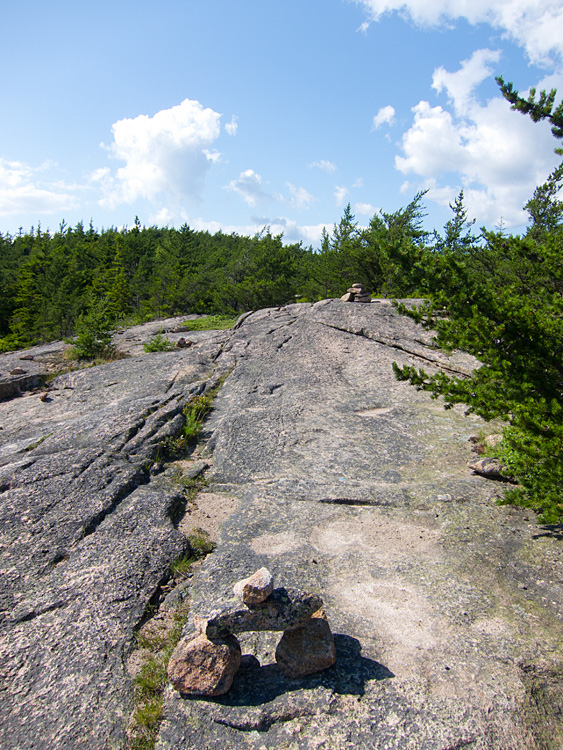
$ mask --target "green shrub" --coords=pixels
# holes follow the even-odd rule
[[[77,359],[109,358],[115,355],[116,350],[113,341],[113,334],[115,330],[115,322],[110,315],[107,302],[100,300],[92,305],[87,313],[82,313],[79,317],[76,324],[76,337],[74,341],[73,354]]]
[[[163,337],[162,332],[159,332],[147,342],[143,344],[144,351],[148,353],[153,352],[170,351],[175,349],[174,345],[167,337]]]

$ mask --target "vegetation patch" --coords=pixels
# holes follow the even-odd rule
[[[181,325],[180,330],[183,332],[205,330],[222,330],[230,328],[236,323],[238,317],[234,317],[222,315],[211,315],[200,318],[186,321]]]
[[[131,717],[128,729],[129,750],[152,750],[155,744],[163,713],[163,694],[166,683],[166,673],[167,665],[173,650],[181,637],[182,629],[188,617],[188,605],[180,605],[168,618],[155,618],[146,622],[137,635],[137,648],[143,650],[143,662],[134,680],[134,698],[136,706]]]
[[[173,650],[181,638],[183,628],[187,620],[189,612],[189,605],[183,601],[171,612],[157,612],[155,616],[145,622],[138,632],[136,638],[136,652],[140,657],[141,664],[134,679],[134,695],[135,707],[128,726],[128,750],[153,750],[157,737],[163,714],[163,695],[167,679],[167,665]],[[188,538],[189,552],[171,564],[172,588],[188,579],[193,564],[201,560],[214,549],[215,545],[203,529],[194,529]]]
[[[147,342],[143,344],[144,351],[148,353],[167,351],[171,351],[175,349],[175,345],[166,337],[163,336],[161,330]]]

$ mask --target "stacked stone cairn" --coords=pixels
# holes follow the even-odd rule
[[[358,283],[355,283],[347,290],[346,294],[341,297],[342,301],[350,302],[371,303],[371,295],[367,292],[365,290],[362,284]]]
[[[217,696],[227,693],[241,664],[241,647],[235,634],[250,631],[284,631],[274,657],[285,677],[299,678],[325,669],[333,665],[336,659],[334,639],[323,609],[323,601],[319,596],[296,589],[274,588],[272,575],[266,568],[262,568],[249,577],[236,583],[234,587],[235,596],[243,603],[213,613],[207,618],[194,617],[194,624],[199,635],[183,638],[177,645],[168,663],[168,676],[174,688],[182,694]]]

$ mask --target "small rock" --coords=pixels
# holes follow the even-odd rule
[[[505,469],[497,459],[488,457],[473,461],[468,462],[468,467],[478,474],[493,479],[504,479],[510,481],[510,477],[506,476]]]
[[[273,576],[267,568],[263,567],[247,578],[239,581],[235,584],[233,590],[236,596],[243,602],[250,605],[259,604],[265,600],[273,592]]]
[[[179,348],[187,348],[191,346],[193,342],[183,337],[180,337],[176,343],[176,347]]]
[[[48,392],[43,392],[39,397],[40,401],[43,402],[47,402],[51,401],[51,399]]]
[[[26,373],[27,371],[19,367],[13,368],[10,372],[11,375],[21,375]]]
[[[483,441],[485,445],[490,448],[496,448],[503,439],[503,434],[493,434],[485,437]]]
[[[29,354],[27,354],[19,356],[19,359],[23,361],[32,361],[34,360],[34,356]]]
[[[348,292],[342,296],[341,299],[343,301],[348,302],[353,301],[354,297],[353,293]]]
[[[213,641],[207,639],[204,634],[192,639],[184,638],[178,643],[171,656],[167,667],[168,676],[174,688],[181,693],[194,695],[217,696],[225,694],[230,688],[241,661],[241,650],[239,642],[235,636],[229,635],[222,639]]]
[[[298,678],[321,671],[333,665],[336,660],[336,654],[334,638],[324,612],[320,609],[305,625],[301,627],[285,631],[276,649],[275,655],[276,661],[282,672],[290,678]]]

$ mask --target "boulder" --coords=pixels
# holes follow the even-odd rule
[[[284,631],[275,653],[276,662],[284,674],[291,678],[299,678],[316,673],[332,666],[336,661],[336,652],[334,638],[324,612],[321,610],[313,615],[311,619],[303,626]]]
[[[178,692],[191,695],[212,696],[220,696],[227,692],[230,688],[241,661],[241,648],[236,636],[228,635],[223,638],[211,641],[204,634],[192,639],[184,638],[178,643],[172,654],[168,664],[167,673],[172,685]]]

